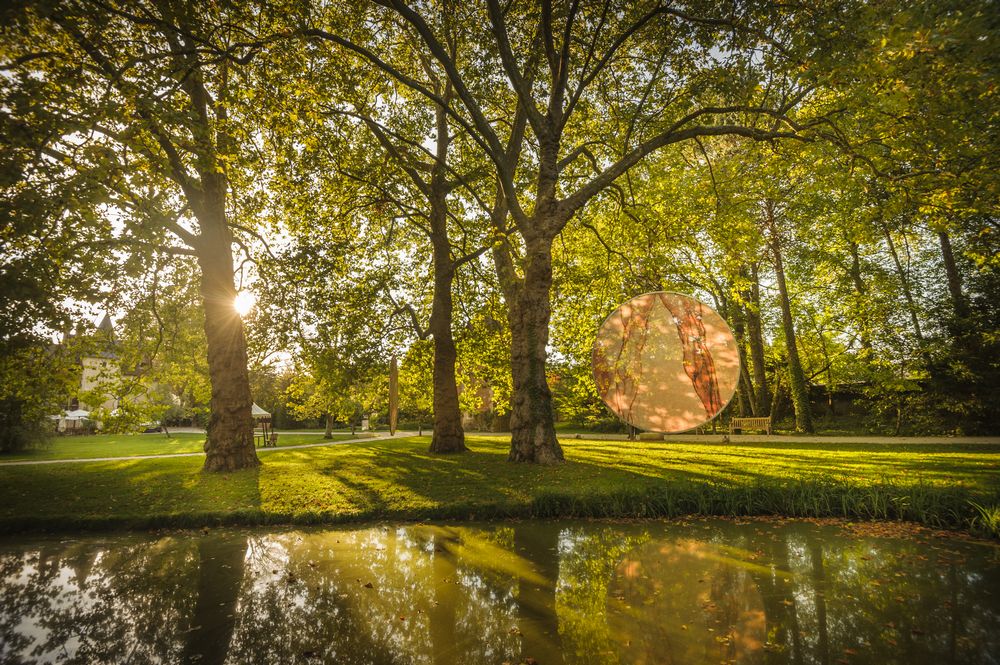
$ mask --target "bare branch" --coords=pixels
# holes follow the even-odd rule
[[[585,67],[581,74],[581,78],[570,98],[563,116],[564,120],[569,118],[587,86],[594,80],[607,65],[617,52],[634,34],[640,30],[652,20],[663,12],[664,8],[658,5],[642,16],[619,36],[597,62],[592,70],[588,73]],[[591,59],[588,53],[587,62]]]
[[[484,254],[490,247],[483,247],[466,254],[453,261],[453,268],[457,268],[467,263],[476,259]]]
[[[394,300],[390,293],[389,298],[397,308],[391,313],[390,317],[394,317],[400,314],[406,314],[410,321],[412,329],[419,339],[424,340],[428,338],[430,334],[429,330],[424,328],[420,325],[418,316],[413,307],[408,303],[399,304]]]

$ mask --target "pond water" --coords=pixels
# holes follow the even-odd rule
[[[87,663],[520,663],[825,663],[1000,663],[1000,549],[997,544],[943,538],[926,532],[799,522],[697,520],[689,522],[526,522],[473,525],[414,525],[341,529],[233,529],[57,538],[24,537],[0,542],[0,663],[66,662]]]

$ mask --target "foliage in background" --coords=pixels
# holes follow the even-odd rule
[[[55,424],[48,416],[61,413],[66,405],[66,397],[79,382],[79,368],[72,348],[55,348],[46,340],[35,337],[0,341],[0,452],[11,452],[42,444],[54,432]]]

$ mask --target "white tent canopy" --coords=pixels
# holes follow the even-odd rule
[[[66,432],[71,431],[75,432],[86,431],[88,426],[84,421],[90,421],[91,412],[86,410],[79,409],[48,416],[51,420],[55,421],[57,431],[62,432]]]
[[[269,417],[271,414],[260,407],[254,402],[252,405],[252,415],[255,419],[258,418]]]

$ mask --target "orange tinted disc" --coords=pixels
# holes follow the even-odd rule
[[[594,344],[592,361],[597,390],[608,407],[625,422],[639,429],[657,432],[674,433],[690,430],[712,420],[731,400],[737,387],[740,373],[739,353],[735,338],[725,320],[710,307],[688,296],[670,292],[653,292],[638,296],[621,305],[601,325]]]

